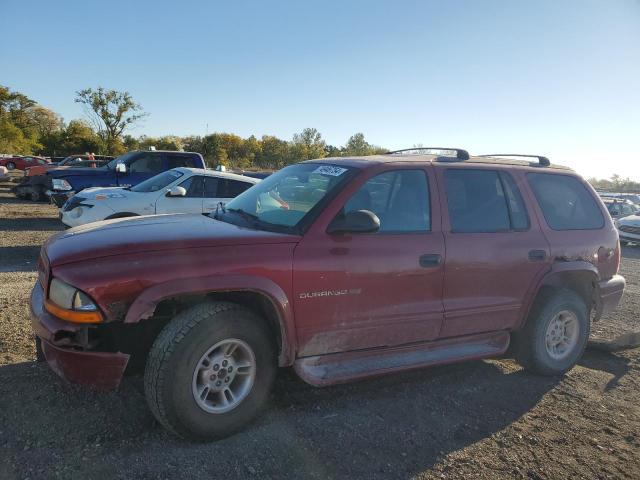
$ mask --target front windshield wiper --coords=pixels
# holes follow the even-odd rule
[[[259,224],[263,223],[262,222],[258,216],[245,211],[242,209],[227,209],[223,207],[224,208],[223,213],[229,212],[238,214],[240,216],[247,221],[253,223],[254,225]]]

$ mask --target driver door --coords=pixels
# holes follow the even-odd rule
[[[204,177],[199,175],[193,175],[177,185],[184,188],[187,192],[185,196],[170,197],[166,196],[166,190],[160,195],[156,201],[156,214],[173,213],[202,213],[202,208],[204,185]]]
[[[443,322],[442,294],[445,252],[436,187],[429,170],[413,166],[404,168],[386,166],[369,178],[345,200],[341,200],[332,218],[352,210],[370,210],[380,218],[380,230],[374,233],[348,234],[329,234],[326,230],[328,224],[314,225],[295,249],[293,274],[294,302],[300,357],[379,347],[387,347],[436,339]]]

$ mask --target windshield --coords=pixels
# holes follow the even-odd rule
[[[153,192],[162,189],[182,176],[184,176],[182,172],[175,170],[170,170],[161,173],[136,185],[130,189],[131,191],[144,193]]]
[[[309,212],[347,180],[352,169],[333,165],[313,163],[303,163],[287,167],[275,173],[246,191],[226,204],[224,212],[216,217],[226,221],[232,221],[230,216],[240,217],[251,226],[280,230],[294,230]]]
[[[119,163],[123,163],[127,161],[132,157],[136,155],[139,152],[128,152],[110,161],[105,167],[111,170],[115,170],[115,166]]]

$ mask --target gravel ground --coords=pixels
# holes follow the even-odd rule
[[[45,365],[34,363],[35,353],[27,320],[29,291],[35,280],[35,263],[40,245],[52,233],[61,229],[52,206],[12,200],[7,184],[0,184],[0,478],[154,478],[192,477],[259,478],[560,478],[640,478],[640,348],[611,352],[590,347],[579,365],[562,378],[543,378],[527,374],[510,359],[479,361],[409,373],[349,385],[318,389],[307,386],[286,369],[279,376],[270,405],[265,414],[244,431],[228,439],[210,444],[192,444],[170,436],[156,423],[147,409],[140,376],[126,377],[119,392],[101,394],[61,382]],[[628,289],[619,310],[593,326],[594,346],[629,332],[640,332],[640,246],[623,250],[622,274],[628,279]]]

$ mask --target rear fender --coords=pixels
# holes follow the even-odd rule
[[[574,261],[556,262],[552,265],[550,270],[542,277],[536,287],[521,321],[520,329],[524,326],[533,305],[541,289],[547,287],[567,288],[575,291],[583,297],[588,308],[597,310],[598,288],[598,282],[600,278],[598,270],[592,263],[580,260]]]
[[[174,280],[153,286],[142,292],[134,301],[129,308],[125,317],[124,323],[135,323],[152,316],[158,304],[164,300],[179,296],[231,292],[254,292],[264,296],[272,303],[278,315],[282,345],[278,363],[283,366],[292,364],[296,350],[295,339],[295,328],[292,307],[286,294],[279,285],[268,279],[249,275],[218,275]]]

